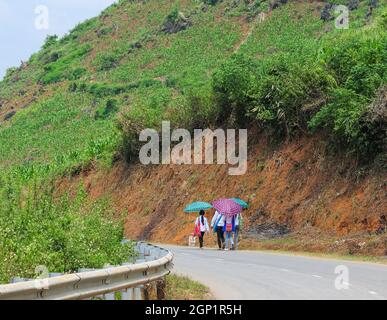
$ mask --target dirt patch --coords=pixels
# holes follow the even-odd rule
[[[183,210],[186,204],[195,201],[211,201],[220,197],[238,197],[249,201],[250,209],[245,212],[245,232],[242,236],[244,243],[258,241],[260,247],[264,246],[289,249],[302,248],[309,251],[325,250],[335,252],[348,252],[365,254],[386,255],[385,221],[387,202],[385,183],[387,179],[386,172],[368,170],[361,175],[356,175],[356,165],[350,161],[337,157],[330,159],[326,157],[321,137],[306,137],[274,147],[263,138],[255,136],[249,147],[248,170],[244,176],[228,176],[228,166],[224,165],[179,166],[175,165],[151,166],[134,165],[129,167],[119,162],[110,172],[94,171],[60,182],[60,190],[77,189],[78,183],[82,180],[92,198],[110,195],[117,211],[126,214],[125,230],[127,237],[135,239],[146,239],[167,243],[186,244],[188,236],[192,233],[196,214],[185,214]],[[216,240],[212,234],[206,237],[207,245],[214,245]],[[356,242],[364,245],[351,245],[349,239],[356,237]],[[275,240],[274,244],[266,244],[265,239]],[[345,243],[338,245],[335,241],[347,239]],[[206,216],[211,220],[213,212],[209,211]]]
[[[290,233],[290,230],[287,225],[275,223],[276,222],[272,223],[256,224],[250,223],[249,227],[244,231],[244,235],[245,235],[250,238],[253,238],[259,240],[281,238]]]

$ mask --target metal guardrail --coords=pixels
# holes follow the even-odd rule
[[[122,300],[142,300],[142,286],[160,280],[169,273],[172,266],[173,254],[167,250],[150,244],[139,242],[136,246],[139,256],[134,263],[129,262],[117,267],[110,267],[103,269],[87,271],[79,270],[80,272],[72,274],[60,275],[56,274],[49,278],[45,279],[39,279],[14,283],[5,285],[0,285],[0,300],[79,300],[97,297],[109,300],[115,300],[115,293],[119,292]]]

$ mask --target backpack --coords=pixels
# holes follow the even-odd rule
[[[235,230],[235,217],[233,217],[232,220],[232,222],[230,223],[225,222],[225,224],[223,228],[223,231],[226,232],[234,232]]]
[[[219,217],[213,227],[213,232],[216,233],[217,231],[218,225],[221,219],[222,219],[222,215],[219,214]]]

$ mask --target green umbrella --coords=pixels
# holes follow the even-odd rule
[[[212,208],[212,206],[210,203],[204,202],[194,202],[187,206],[184,210],[184,212],[188,213],[191,212],[199,212],[202,210],[207,210]]]
[[[237,203],[245,209],[247,209],[249,207],[248,203],[247,203],[244,201],[238,198],[232,198],[230,199]]]

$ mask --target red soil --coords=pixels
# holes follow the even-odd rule
[[[356,179],[355,166],[342,159],[327,160],[323,155],[324,149],[318,137],[306,137],[292,142],[286,143],[277,148],[270,147],[268,143],[263,140],[250,149],[247,174],[240,176],[228,176],[228,165],[201,165],[181,166],[175,165],[151,166],[133,165],[128,167],[122,163],[116,164],[110,172],[92,171],[66,181],[61,181],[61,189],[65,190],[71,186],[75,187],[82,179],[91,197],[96,198],[107,195],[111,196],[117,212],[125,212],[127,216],[125,226],[126,235],[130,238],[139,238],[162,242],[185,243],[188,235],[192,232],[195,214],[183,214],[183,208],[189,203],[196,200],[211,201],[219,197],[240,197],[250,202],[250,208],[246,213],[246,228],[252,223],[257,224],[274,222],[287,225],[293,233],[292,249],[336,251],[338,239],[347,244],[345,250],[355,250],[348,247],[354,236],[358,241],[372,242],[372,246],[361,244],[356,252],[367,254],[387,255],[387,239],[385,233],[381,236],[372,236],[382,225],[387,211],[386,182],[386,174],[369,173]],[[289,247],[289,244],[274,245],[269,243],[265,247],[276,248]],[[245,246],[252,246],[256,241],[245,240]]]

